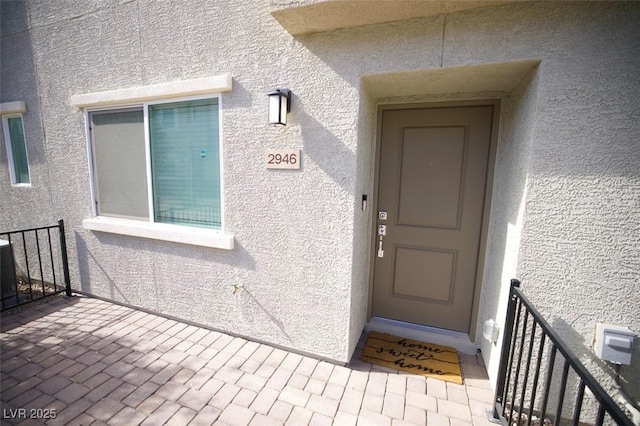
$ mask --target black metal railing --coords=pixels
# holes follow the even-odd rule
[[[523,294],[518,280],[513,279],[511,285],[508,308],[493,411],[490,415],[492,421],[499,422],[505,425],[598,425],[607,424],[634,425],[631,421],[544,319],[539,312]]]
[[[0,232],[0,298],[2,310],[47,297],[54,294],[65,292],[67,296],[71,296],[70,276],[68,262],[64,224],[62,219],[56,225],[13,231]]]

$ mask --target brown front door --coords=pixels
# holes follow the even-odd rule
[[[383,111],[380,154],[377,229],[376,243],[372,315],[468,333],[471,321],[490,143],[493,106],[488,106],[391,110]],[[380,230],[380,224],[387,228]]]

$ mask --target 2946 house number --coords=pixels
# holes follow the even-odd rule
[[[269,149],[266,153],[265,160],[267,169],[300,169],[300,149]]]

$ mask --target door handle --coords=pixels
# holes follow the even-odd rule
[[[380,258],[384,257],[383,242],[383,237],[387,235],[386,234],[387,226],[383,224],[379,224],[378,227],[378,235],[379,239],[378,246],[378,251],[377,256]]]

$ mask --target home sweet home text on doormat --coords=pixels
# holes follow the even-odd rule
[[[439,379],[462,385],[462,377],[457,352],[454,348],[427,343],[376,332],[370,332],[361,359],[367,362],[411,373]]]

